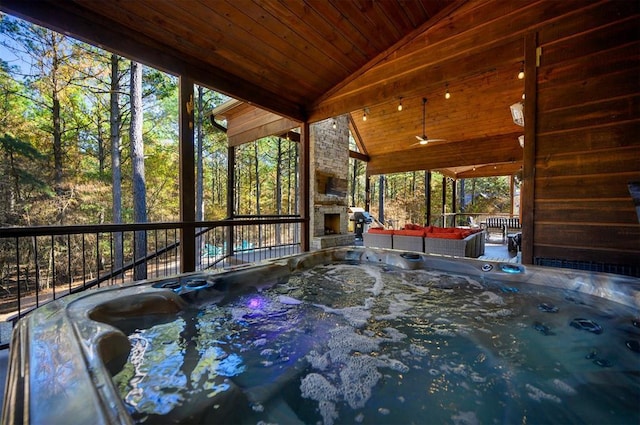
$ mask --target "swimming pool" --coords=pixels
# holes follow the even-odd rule
[[[639,393],[638,320],[640,284],[636,278],[439,257],[365,248],[338,248],[295,256],[220,274],[189,274],[124,288],[96,291],[44,307],[20,322],[15,330],[4,415],[5,423],[62,421],[120,423],[140,422],[315,423],[582,423],[586,422],[637,423]]]

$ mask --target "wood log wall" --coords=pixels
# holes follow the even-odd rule
[[[546,23],[538,29],[538,45],[542,50],[537,76],[536,124],[534,192],[533,261],[544,264],[548,259],[629,267],[635,275],[640,269],[640,225],[628,187],[630,181],[640,181],[640,26],[639,3],[635,1],[595,2],[589,7]]]

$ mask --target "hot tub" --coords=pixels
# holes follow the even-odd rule
[[[13,333],[2,423],[319,423],[639,423],[640,386],[640,280],[620,276],[458,259],[374,249],[351,247],[316,251],[215,274],[194,273],[122,287],[104,289],[71,296],[40,308],[18,322]]]

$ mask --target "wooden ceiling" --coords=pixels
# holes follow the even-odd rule
[[[509,106],[521,99],[525,83],[516,77],[524,59],[523,35],[544,19],[551,19],[559,9],[581,9],[585,1],[503,0],[191,0],[138,0],[134,1],[54,0],[31,1],[2,0],[1,10],[171,73],[190,76],[198,83],[293,120],[314,122],[350,113],[352,130],[369,159],[369,174],[428,169],[445,169],[453,177],[481,172],[511,174],[520,168],[523,153],[516,139],[524,130],[512,122]],[[420,147],[414,145],[422,131],[422,98],[428,98],[425,125],[428,137],[448,140]],[[452,98],[444,99],[447,86]],[[402,97],[403,111],[396,110]],[[365,108],[369,119],[361,121]]]

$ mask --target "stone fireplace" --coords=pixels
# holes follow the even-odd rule
[[[354,240],[354,235],[348,233],[347,194],[347,186],[349,166],[349,140],[348,117],[345,115],[334,119],[330,119],[313,124],[310,129],[311,149],[310,155],[311,175],[310,193],[312,210],[310,219],[311,241],[311,249],[317,249],[352,244]]]
[[[324,235],[340,234],[341,232],[340,223],[341,225],[341,218],[339,213],[324,213]]]

